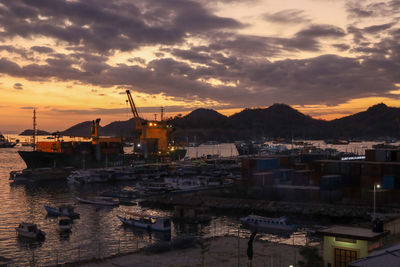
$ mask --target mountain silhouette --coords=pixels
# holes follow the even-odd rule
[[[230,141],[248,139],[254,140],[262,137],[273,138],[280,137],[289,139],[293,138],[316,139],[339,138],[355,138],[372,139],[380,137],[400,137],[399,123],[400,113],[400,108],[389,107],[382,103],[370,107],[365,111],[338,119],[327,121],[312,118],[285,104],[275,104],[267,108],[245,109],[230,116],[225,116],[212,109],[197,109],[184,116],[177,116],[168,120],[167,123],[173,125],[175,129],[174,136],[177,141],[197,142],[209,140]],[[100,128],[101,135],[126,137],[133,135],[135,126],[134,119],[126,121],[116,121]],[[91,121],[86,121],[73,126],[62,133],[67,135],[90,136]]]

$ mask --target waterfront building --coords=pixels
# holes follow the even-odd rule
[[[324,267],[347,267],[349,263],[361,258],[367,257],[374,250],[381,248],[383,245],[383,238],[390,233],[387,231],[375,232],[370,229],[365,228],[341,226],[333,226],[318,231],[317,233],[323,237],[323,251]]]

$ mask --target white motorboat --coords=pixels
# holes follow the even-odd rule
[[[150,231],[171,231],[171,219],[168,217],[161,217],[142,214],[132,214],[135,216],[130,218],[125,218],[117,215],[117,216],[124,225],[146,229]]]
[[[244,225],[257,228],[263,228],[282,231],[292,231],[296,229],[298,225],[292,224],[288,224],[287,222],[287,218],[285,217],[273,218],[265,217],[254,215],[250,215],[245,217],[240,218],[240,220]]]
[[[44,239],[45,237],[45,233],[39,229],[38,228],[36,224],[23,222],[19,224],[19,225],[16,229],[18,236],[25,237],[33,239]]]
[[[59,227],[60,231],[71,231],[72,227],[72,223],[73,223],[72,219],[69,217],[64,216],[60,216],[59,219]]]

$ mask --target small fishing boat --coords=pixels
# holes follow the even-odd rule
[[[84,199],[79,197],[75,197],[77,198],[75,199],[82,203],[89,204],[99,205],[104,206],[118,206],[120,202],[111,200],[105,198],[97,199],[92,199],[94,200],[88,199]]]
[[[257,229],[262,228],[283,231],[292,231],[296,230],[297,226],[298,225],[292,224],[288,224],[287,222],[287,218],[285,217],[273,218],[265,217],[254,215],[250,215],[245,217],[240,218],[240,220],[244,225],[257,228]]]
[[[60,216],[59,219],[59,227],[60,231],[71,231],[72,227],[72,223],[73,223],[72,219],[69,217],[64,216]]]
[[[62,205],[57,208],[48,206],[45,205],[44,207],[48,213],[48,215],[55,216],[64,216],[68,217],[72,219],[79,218],[80,216],[78,213],[74,212],[74,207],[73,207],[69,205]]]
[[[139,214],[134,214],[134,217],[129,218],[125,218],[117,215],[117,216],[123,224],[131,227],[135,227],[149,230],[150,231],[171,231],[171,219],[168,217],[161,217],[149,215]]]
[[[45,237],[45,232],[44,232],[39,229],[38,228],[36,224],[23,222],[19,224],[19,225],[16,229],[18,236],[23,237],[25,237],[33,239],[44,239]]]

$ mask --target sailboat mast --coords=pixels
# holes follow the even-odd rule
[[[36,125],[36,111],[34,108],[33,113],[33,149],[35,152],[36,148],[36,136],[37,132]]]

